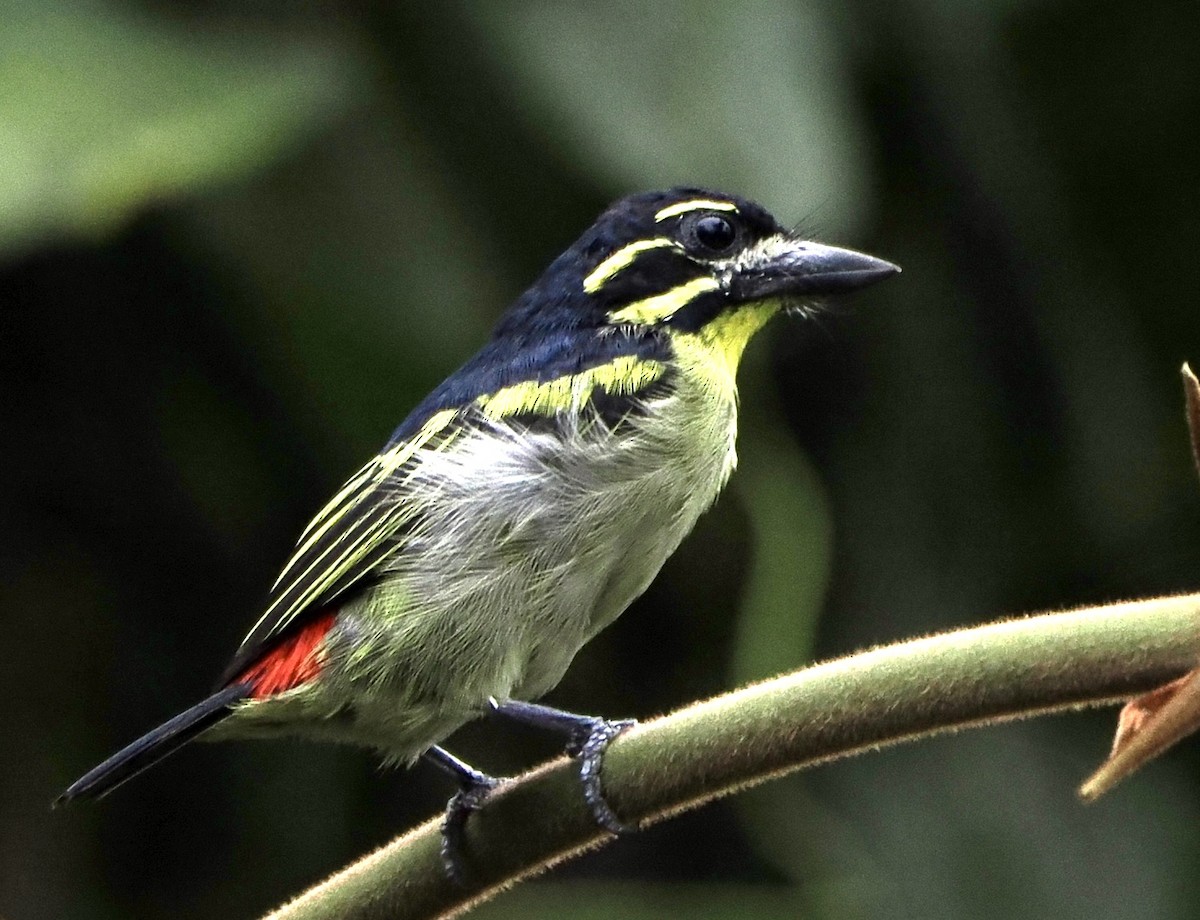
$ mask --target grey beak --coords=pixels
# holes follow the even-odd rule
[[[775,250],[759,265],[748,265],[732,279],[730,293],[737,301],[752,301],[770,297],[833,294],[861,288],[899,273],[901,269],[892,263],[857,251],[804,241],[794,241],[791,245]]]

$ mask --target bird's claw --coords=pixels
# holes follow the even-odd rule
[[[479,773],[470,783],[464,785],[448,802],[442,825],[440,853],[444,871],[449,879],[457,885],[465,885],[464,863],[462,857],[464,849],[466,823],[470,815],[479,809],[490,794],[501,783],[499,779]]]
[[[513,700],[497,700],[489,699],[490,710],[495,714],[529,725],[566,734],[568,741],[565,752],[580,761],[580,774],[585,800],[598,826],[615,834],[629,833],[639,829],[634,825],[626,825],[617,816],[606,800],[602,790],[601,773],[603,756],[611,741],[624,730],[636,724],[636,719],[611,720],[568,712],[540,704]]]
[[[637,825],[627,825],[619,819],[604,796],[601,783],[601,771],[604,753],[613,739],[622,732],[636,724],[635,719],[609,720],[597,718],[592,721],[586,734],[581,731],[568,747],[568,753],[580,760],[580,773],[585,799],[597,824],[617,836],[638,830]]]

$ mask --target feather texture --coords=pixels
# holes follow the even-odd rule
[[[649,399],[631,398],[620,424],[605,420],[584,399],[555,415],[549,427],[523,429],[474,409],[463,413],[451,449],[428,446],[415,450],[392,498],[406,509],[409,521],[393,553],[380,563],[371,583],[344,603],[327,638],[321,679],[265,700],[247,700],[219,730],[219,737],[275,734],[291,725],[310,735],[378,747],[393,760],[409,761],[481,711],[489,697],[533,699],[555,686],[579,648],[642,593],[727,480],[735,464],[736,398],[732,374],[676,376]]]

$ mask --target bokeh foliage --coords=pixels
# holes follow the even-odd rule
[[[866,249],[903,264],[905,275],[810,324],[777,325],[753,349],[744,372],[743,465],[733,487],[632,611],[583,653],[552,701],[584,711],[648,715],[740,682],[874,642],[1023,611],[1193,588],[1200,497],[1187,453],[1176,368],[1198,354],[1196,184],[1199,7],[1154,0],[1133,8],[1107,0],[602,2],[279,3],[0,1],[0,509],[0,603],[5,665],[0,670],[0,915],[10,919],[252,916],[438,808],[446,790],[436,775],[377,771],[369,754],[297,744],[197,746],[97,806],[50,814],[48,800],[82,769],[200,695],[239,639],[306,516],[380,443],[412,404],[475,347],[506,302],[612,198],[635,189],[695,181],[747,194],[821,238]],[[1200,916],[1197,752],[1184,748],[1097,807],[1078,806],[1071,789],[1102,756],[1111,719],[1095,714],[950,738],[792,777],[621,843],[487,906],[483,916],[943,918]],[[465,729],[455,748],[494,772],[513,771],[553,751],[550,739],[482,726]]]

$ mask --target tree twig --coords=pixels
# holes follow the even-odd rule
[[[816,666],[726,694],[641,725],[617,738],[605,756],[603,781],[606,795],[623,821],[648,824],[780,774],[854,753],[955,729],[1123,700],[1159,685],[1189,669],[1200,659],[1200,593],[1014,619],[886,646]],[[439,820],[429,821],[358,861],[269,915],[268,920],[401,920],[454,914],[553,864],[612,839],[594,825],[579,788],[575,764],[559,758],[504,785],[467,824],[466,849],[470,875],[464,887],[448,882],[439,861]]]

